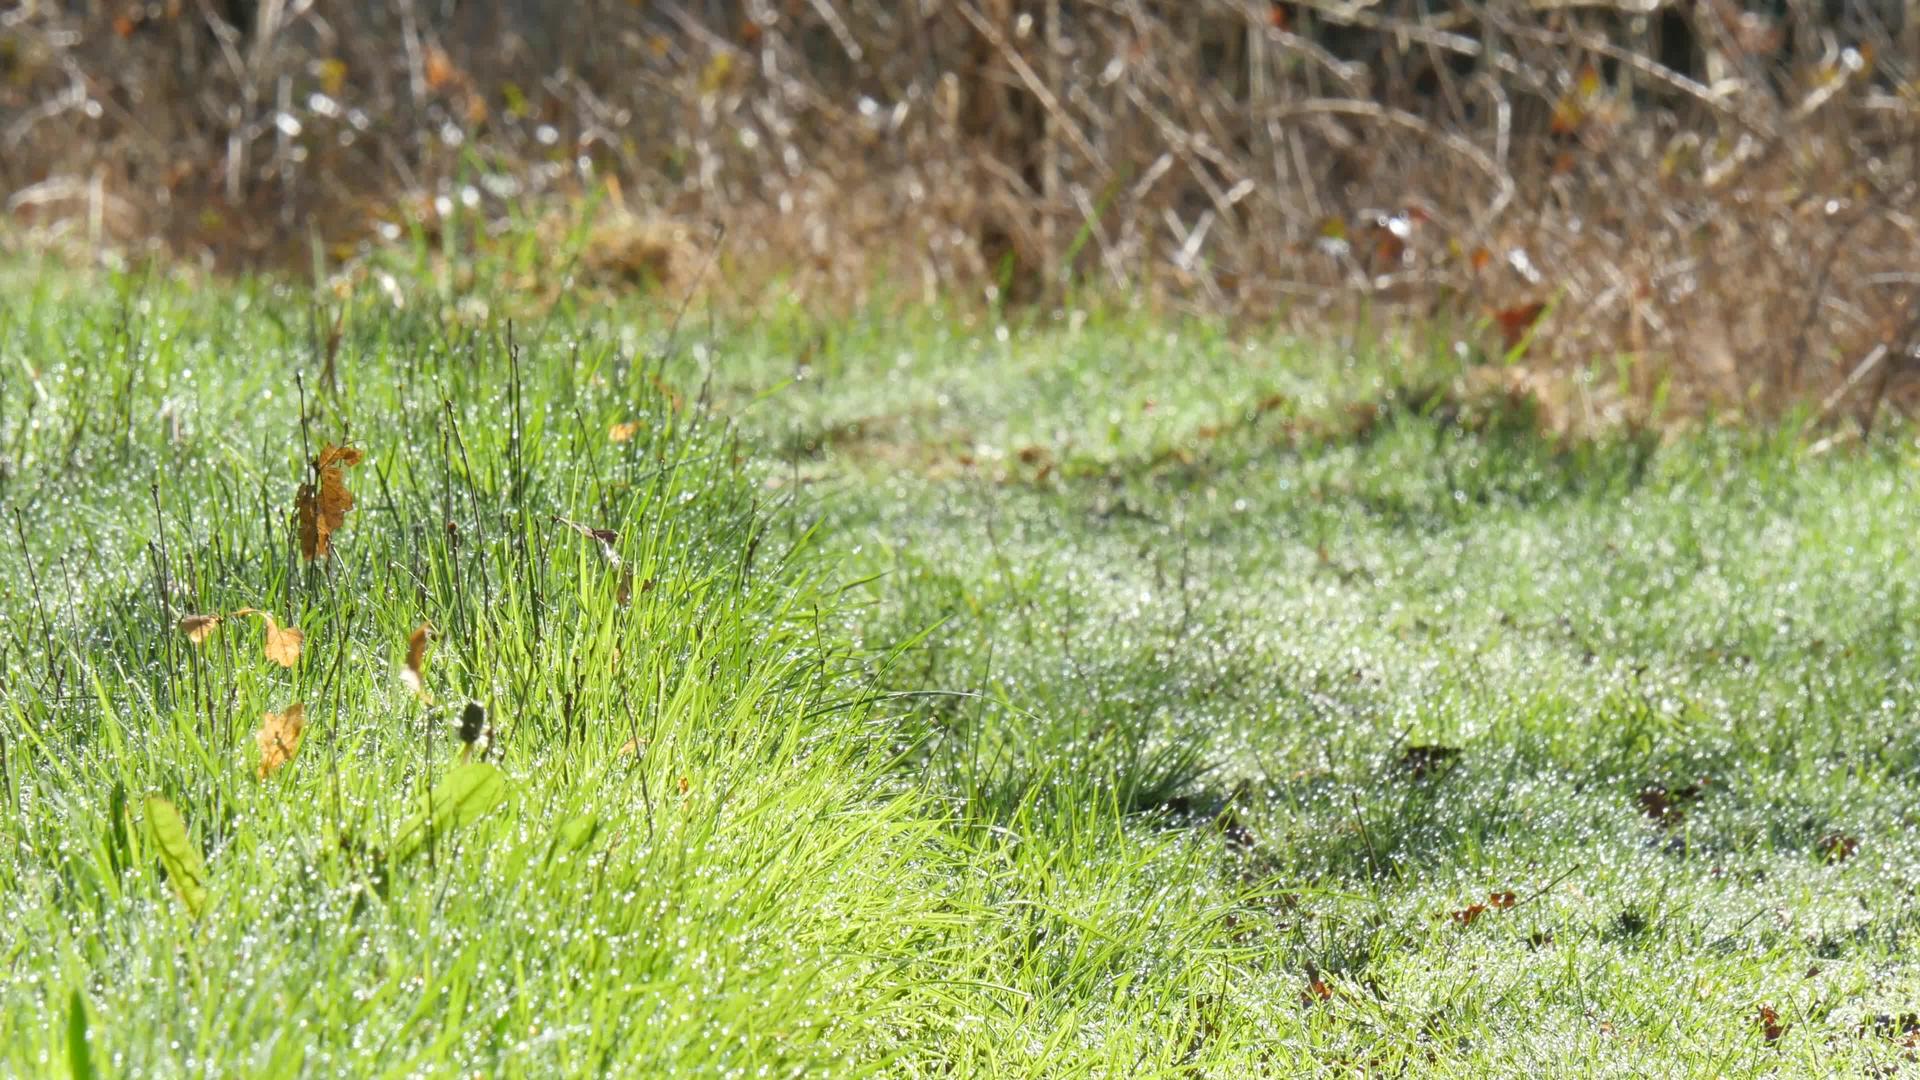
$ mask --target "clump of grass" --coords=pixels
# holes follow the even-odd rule
[[[54,1049],[39,1017],[74,993],[89,1003],[93,1059],[117,1072],[564,1072],[818,1068],[885,1059],[888,1016],[929,1003],[919,952],[956,918],[933,871],[947,858],[920,796],[891,786],[830,610],[829,562],[790,521],[761,509],[725,430],[654,389],[647,361],[590,341],[540,344],[502,326],[452,338],[406,314],[367,315],[348,325],[337,391],[318,385],[297,307],[266,293],[197,297],[160,281],[125,282],[121,297],[83,298],[47,286],[6,306],[0,349],[27,360],[32,397],[14,398],[0,440],[16,471],[9,482],[4,718],[10,971],[0,1010],[9,1071],[43,1072]],[[298,548],[294,495],[321,440],[351,441],[366,455],[331,552],[309,561]],[[270,604],[305,632],[304,656],[284,669],[228,629],[195,642],[173,628],[181,614]],[[257,777],[254,727],[298,699],[307,721],[298,755]],[[465,763],[455,721],[465,701],[485,702],[491,764]],[[604,547],[550,523],[562,513],[612,532]],[[439,628],[432,654],[402,656],[421,623]],[[204,876],[187,892],[182,868],[202,859]],[[609,425],[631,423],[637,434],[611,442]]]

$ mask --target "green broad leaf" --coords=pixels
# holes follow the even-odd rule
[[[506,779],[497,767],[482,763],[470,763],[455,767],[432,791],[425,806],[400,828],[392,848],[392,863],[397,866],[431,843],[438,843],[454,830],[475,822],[498,806],[506,796]]]
[[[201,854],[193,843],[177,810],[168,799],[151,793],[146,800],[146,828],[171,885],[191,916],[197,919],[206,907],[208,873]]]
[[[88,1037],[88,1015],[84,996],[80,989],[75,988],[70,995],[69,1014],[67,1029],[69,1068],[73,1080],[96,1080],[98,1074],[93,1062]]]
[[[556,857],[577,853],[593,842],[601,832],[602,826],[598,818],[587,813],[570,819],[556,830],[543,864],[549,867]]]

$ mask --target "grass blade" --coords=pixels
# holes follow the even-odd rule
[[[67,1033],[69,1066],[73,1080],[95,1080],[98,1074],[93,1064],[88,1037],[88,1018],[84,995],[80,989],[76,988],[71,992]]]
[[[206,907],[208,874],[201,854],[191,841],[183,821],[174,805],[164,797],[154,794],[146,798],[146,822],[150,838],[158,850],[161,863],[174,890],[191,916],[197,919]]]

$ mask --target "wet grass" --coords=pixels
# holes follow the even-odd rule
[[[930,311],[821,324],[790,311],[715,333],[636,306],[517,325],[357,300],[326,378],[327,327],[296,293],[18,275],[0,303],[0,614],[7,829],[0,1073],[61,1074],[83,1044],[100,1074],[1166,1076],[1907,1073],[1920,861],[1912,540],[1920,531],[1911,440],[1818,455],[1793,438],[1719,432],[1575,442],[1543,437],[1523,401],[1458,393],[1446,363],[1339,354],[1120,314],[1075,317],[1005,331]],[[410,814],[461,769],[456,717],[469,699],[486,704],[506,799],[404,857]],[[349,440],[367,452],[335,559],[305,563],[288,513],[319,444]],[[150,792],[175,804],[206,863],[207,901],[196,919],[172,889],[148,826]],[[245,619],[195,646],[176,620],[254,606],[307,632],[298,666],[270,665]],[[295,700],[311,725],[293,763],[260,781],[254,729]],[[433,624],[424,703],[400,679],[410,631]],[[608,553],[554,517],[615,533]]]

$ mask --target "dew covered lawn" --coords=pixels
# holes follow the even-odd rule
[[[1063,318],[1005,330],[925,311],[823,323],[788,311],[711,333],[637,305],[517,322],[357,296],[329,350],[328,323],[294,290],[12,273],[0,301],[0,732],[8,840],[0,857],[0,1072],[12,1075],[682,1075],[1086,1076],[1915,1074],[1920,985],[1910,958],[1920,864],[1914,550],[1920,515],[1912,432],[1821,454],[1789,436],[1716,431],[1575,441],[1543,435],[1522,404],[1462,392],[1438,361],[1365,357],[1124,314]],[[296,506],[307,483],[324,522],[328,444],[365,455],[337,475],[353,496],[321,556]]]

